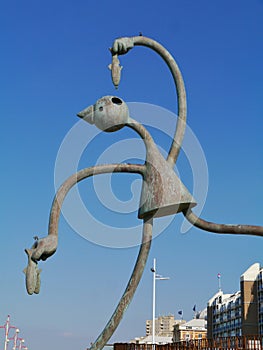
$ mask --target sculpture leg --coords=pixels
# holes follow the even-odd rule
[[[187,220],[195,226],[206,231],[222,234],[235,234],[250,235],[263,236],[263,226],[247,225],[243,225],[223,224],[219,224],[211,222],[209,222],[196,216],[189,208],[188,210],[187,210],[183,212]]]
[[[132,274],[125,291],[116,308],[113,314],[102,332],[90,349],[91,350],[101,350],[113,334],[120,322],[133,297],[142,276],[148,256],[151,244],[152,234],[153,219],[151,217],[144,220],[143,229],[143,234],[142,241],[138,257]]]

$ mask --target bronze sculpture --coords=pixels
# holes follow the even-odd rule
[[[141,246],[134,269],[125,291],[111,318],[101,334],[92,346],[92,349],[102,349],[114,332],[118,325],[135,292],[142,275],[150,249],[152,234],[153,219],[163,216],[181,212],[194,225],[204,230],[219,233],[232,233],[263,236],[263,226],[235,225],[227,225],[208,222],[196,216],[192,210],[196,204],[194,199],[177,176],[173,169],[180,151],[186,125],[186,94],[182,75],[174,59],[164,47],[155,41],[140,35],[135,37],[121,38],[115,40],[111,49],[112,59],[111,69],[113,85],[117,88],[120,81],[121,68],[118,56],[126,54],[135,46],[145,46],[152,49],[162,57],[168,66],[175,82],[178,105],[178,118],[173,141],[166,160],[161,155],[150,134],[140,123],[130,117],[128,108],[123,100],[115,96],[106,96],[100,99],[94,104],[80,112],[78,116],[91,124],[95,124],[98,128],[106,132],[114,132],[126,126],[138,133],[143,140],[146,148],[146,158],[144,164],[116,164],[102,165],[83,169],[74,174],[64,182],[57,192],[51,208],[48,232],[48,236],[35,241],[31,249],[26,250],[28,257],[28,266],[26,270],[26,279],[27,290],[30,295],[39,292],[40,273],[37,267],[37,262],[46,259],[56,252],[58,241],[58,224],[61,207],[64,199],[70,189],[76,184],[86,178],[94,175],[117,172],[134,173],[140,174],[143,179],[143,184],[138,216],[143,222],[143,232]]]

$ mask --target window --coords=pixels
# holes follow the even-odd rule
[[[185,335],[185,340],[188,341],[190,340],[190,334],[188,333],[186,334]]]

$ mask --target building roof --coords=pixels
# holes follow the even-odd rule
[[[208,306],[211,306],[216,298],[219,297],[223,298],[222,299],[222,302],[226,302],[224,301],[226,300],[230,297],[231,297],[232,294],[224,294],[221,290],[217,292],[208,302]]]
[[[198,319],[205,319],[206,321],[207,317],[207,308],[206,308],[201,311],[197,312],[195,318]]]
[[[130,342],[135,342],[141,344],[152,344],[152,335],[149,335],[145,337],[137,338],[134,339]],[[159,336],[155,336],[155,343],[158,344],[163,344],[172,343],[172,335],[171,337]]]
[[[243,281],[254,281],[256,280],[258,275],[260,271],[260,265],[259,263],[255,263],[251,266],[241,275],[240,280]]]
[[[206,320],[204,319],[193,319],[189,321],[179,326],[181,327],[178,328],[183,329],[204,329],[205,331],[206,327]]]
[[[215,300],[216,304],[218,304],[227,306],[229,303],[236,302],[237,299],[241,297],[241,293],[242,292],[238,291],[232,294],[225,294],[221,291],[220,291],[217,293],[209,300],[208,305],[209,306],[211,306]],[[221,297],[220,301],[219,302],[219,297]]]

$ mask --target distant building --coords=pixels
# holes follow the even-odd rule
[[[177,342],[195,340],[199,340],[206,339],[207,335],[206,320],[202,318],[194,318],[188,322],[182,321],[181,323],[177,324],[174,326],[173,337],[173,342]]]
[[[208,301],[207,310],[207,335],[208,339],[214,339],[222,337],[228,337],[246,335],[263,335],[263,270],[258,263],[255,263],[246,270],[240,277],[240,290],[232,294],[225,294],[220,290]]]
[[[234,294],[224,294],[221,290],[209,300],[208,305],[208,324],[207,326],[208,330],[207,334],[208,339],[218,338],[219,337],[238,336],[242,335],[241,328],[242,321],[241,314],[241,292],[239,291]]]
[[[130,343],[139,344],[152,344],[152,335],[147,335],[149,336],[134,338],[136,339],[131,340]],[[164,336],[155,336],[155,344],[161,345],[171,343],[173,342],[172,337],[171,335],[170,337]]]
[[[155,334],[156,336],[167,337],[172,337],[173,335],[173,329],[174,325],[181,322],[180,320],[176,320],[174,319],[174,315],[169,315],[165,316],[159,316],[159,317],[155,319]],[[147,320],[146,323],[146,336],[152,335],[152,320]]]

